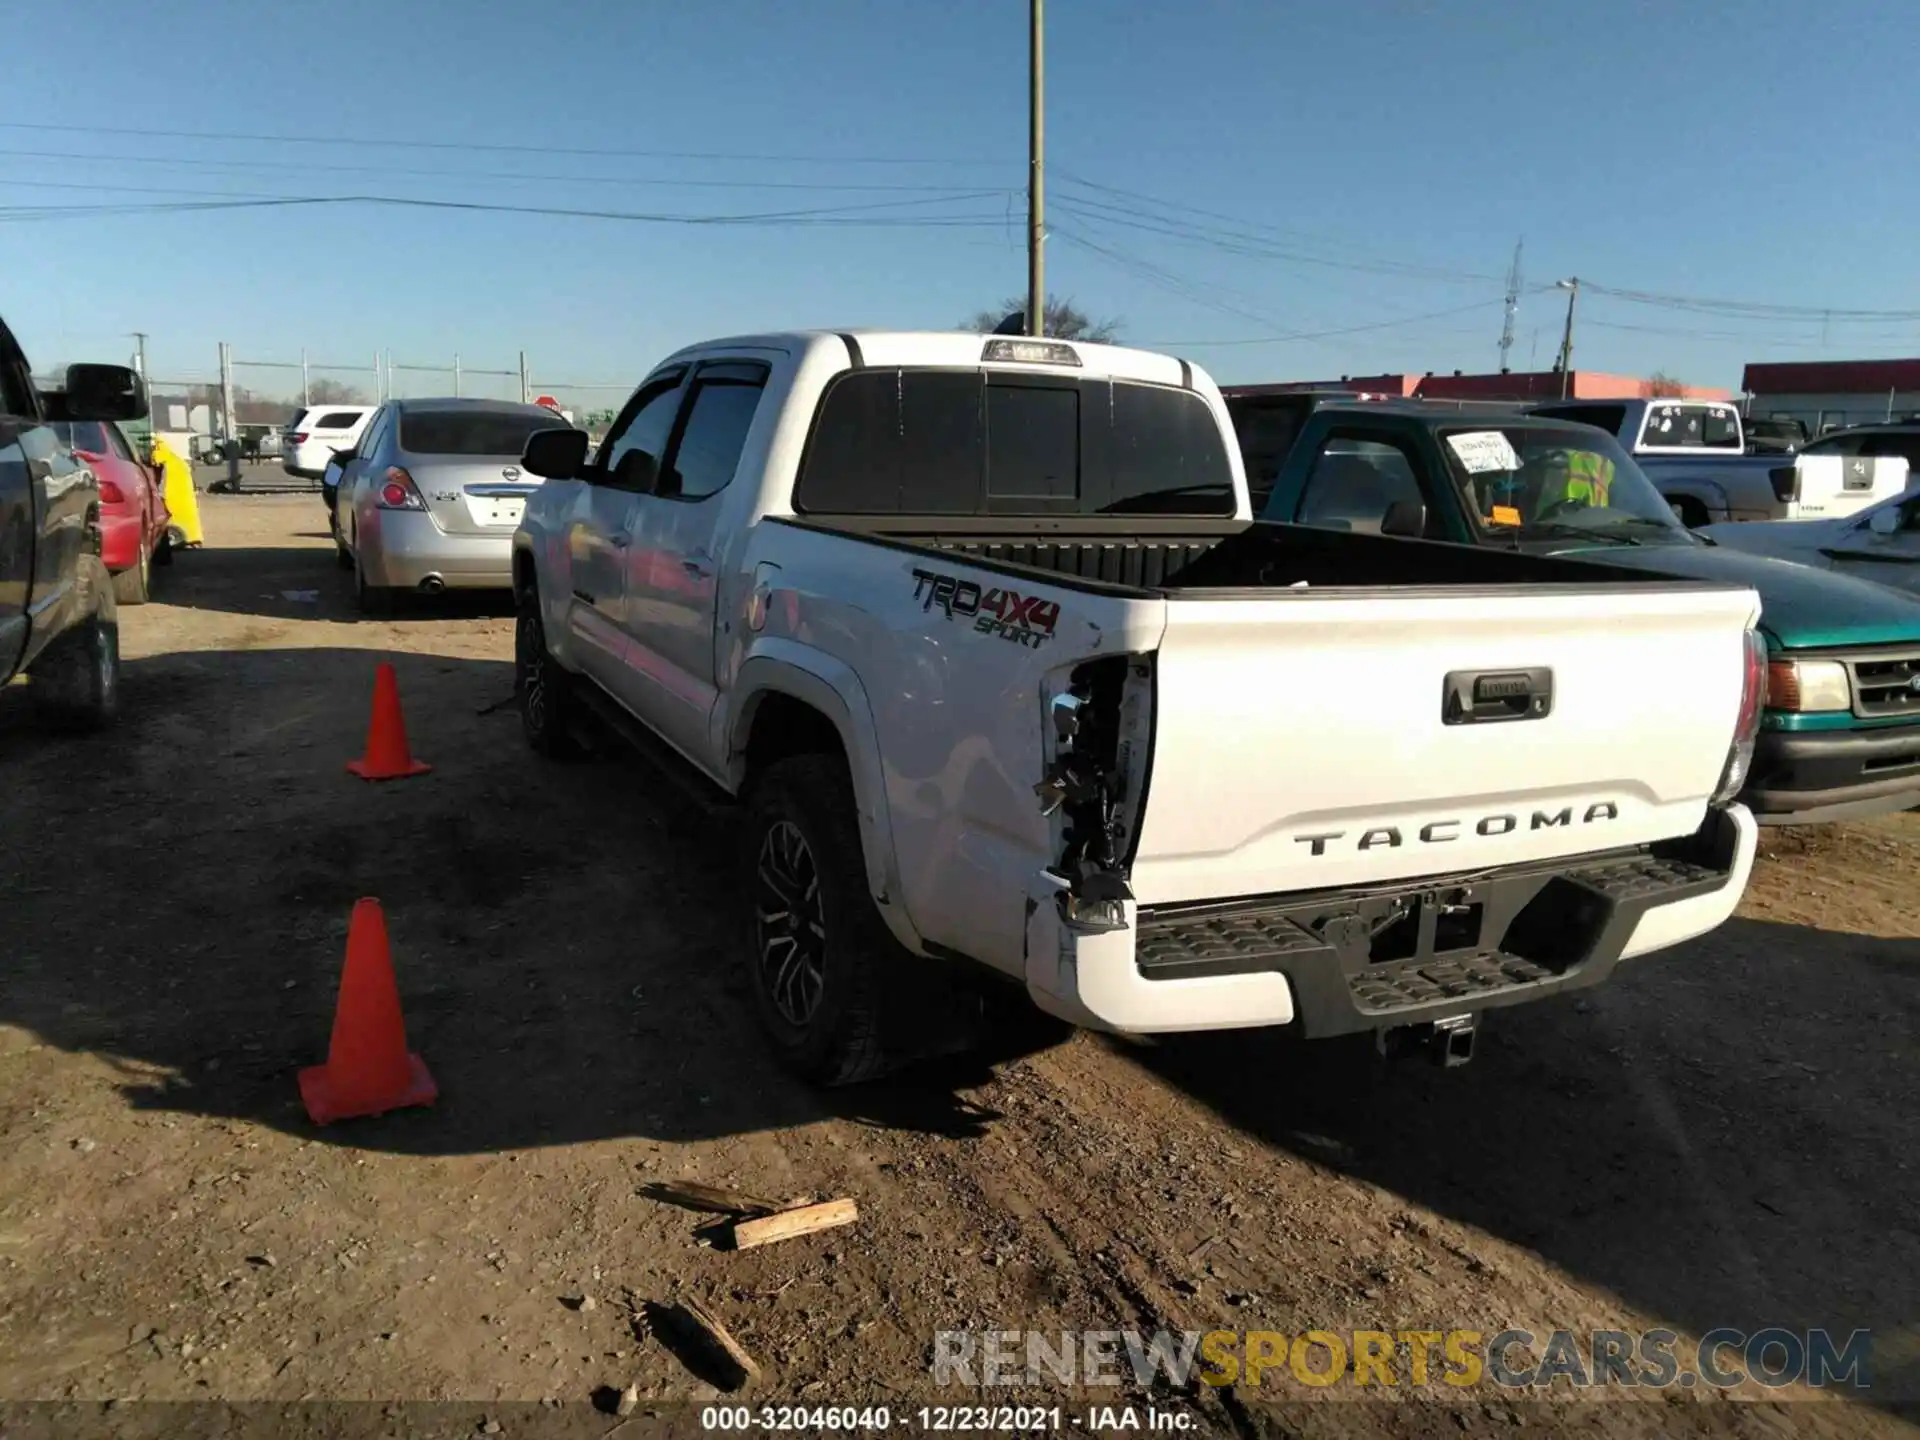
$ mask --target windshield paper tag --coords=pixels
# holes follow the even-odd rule
[[[1523,524],[1523,519],[1519,510],[1515,507],[1496,505],[1492,507],[1490,519],[1492,524],[1506,526],[1519,526]]]
[[[1521,462],[1515,450],[1505,435],[1498,431],[1453,434],[1446,437],[1448,445],[1470,474],[1519,470]]]

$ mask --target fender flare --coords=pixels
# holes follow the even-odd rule
[[[759,639],[727,688],[732,704],[715,714],[727,728],[724,737],[728,788],[738,794],[744,784],[747,745],[760,704],[769,694],[783,695],[817,710],[834,727],[847,757],[854,791],[856,814],[870,893],[895,937],[915,951],[924,949],[920,938],[905,910],[877,732],[863,684],[849,665],[824,652],[784,638]]]

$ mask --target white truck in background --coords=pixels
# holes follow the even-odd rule
[[[589,464],[581,431],[542,431],[521,461],[544,480],[515,537],[518,690],[525,734],[541,751],[565,752],[588,709],[682,762],[745,809],[738,883],[743,957],[759,1021],[789,1067],[825,1084],[863,1079],[926,1050],[976,976],[1007,979],[1045,1013],[1132,1034],[1280,1025],[1309,1038],[1373,1030],[1452,1061],[1467,1056],[1477,1012],[1602,981],[1619,962],[1705,933],[1729,917],[1747,882],[1757,830],[1736,795],[1750,758],[1765,676],[1752,590],[1498,550],[1254,523],[1227,411],[1211,379],[1177,358],[1097,345],[963,334],[819,333],[753,335],[684,348],[642,381]]]

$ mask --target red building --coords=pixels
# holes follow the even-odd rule
[[[1749,415],[1800,420],[1812,434],[1856,424],[1899,419],[1920,410],[1920,358],[1807,362],[1755,363],[1745,366],[1742,385],[1749,397]]]
[[[1231,387],[1238,394],[1277,393],[1305,390],[1343,389],[1359,393],[1407,398],[1544,402],[1563,398],[1562,372],[1557,371],[1480,374],[1388,374],[1365,376],[1342,376],[1336,381],[1287,382],[1261,385],[1238,385]],[[1652,393],[1652,380],[1588,371],[1571,371],[1566,377],[1565,397],[1573,399],[1648,399]],[[1672,389],[1677,398],[1729,401],[1732,392],[1719,388],[1679,385]]]

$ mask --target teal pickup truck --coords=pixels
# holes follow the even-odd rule
[[[1392,401],[1321,405],[1305,418],[1274,478],[1261,519],[1591,558],[1658,573],[1752,585],[1762,599],[1761,624],[1770,652],[1768,706],[1743,800],[1763,825],[1822,823],[1920,806],[1920,599],[1864,580],[1722,547],[1689,531],[1615,439],[1594,427],[1563,420]]]

